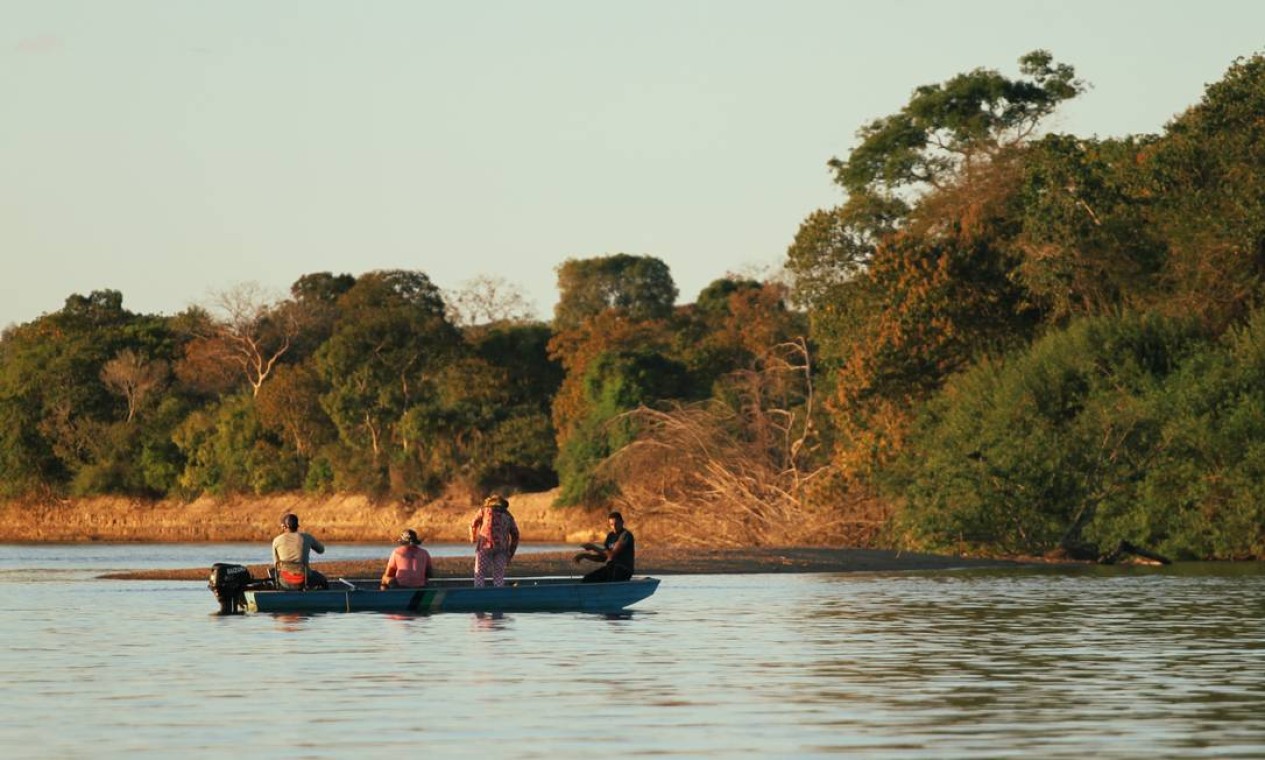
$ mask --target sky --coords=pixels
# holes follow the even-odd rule
[[[469,2],[289,0],[0,0],[0,328],[60,309],[68,295],[114,288],[133,313],[174,314],[246,283],[282,298],[301,275],[318,272],[359,274],[378,269],[419,269],[444,290],[462,289],[477,277],[494,277],[516,288],[548,319],[557,300],[556,267],[566,260],[622,253],[656,256],[668,265],[685,304],[709,283],[728,274],[764,276],[777,270],[803,218],[844,200],[825,164],[847,156],[865,122],[899,111],[915,88],[981,67],[1018,77],[1018,57],[1045,48],[1093,87],[1047,122],[1047,130],[1099,138],[1158,132],[1224,74],[1235,58],[1265,51],[1265,4],[1254,0],[1001,0],[851,2],[843,0],[554,0]]]

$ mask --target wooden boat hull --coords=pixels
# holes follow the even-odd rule
[[[638,577],[626,582],[596,583],[581,583],[569,578],[536,578],[508,579],[503,587],[474,587],[471,581],[434,581],[425,588],[378,590],[376,581],[333,581],[329,590],[286,591],[282,590],[248,590],[244,592],[247,610],[253,612],[351,612],[364,611],[406,613],[463,612],[617,612],[652,595],[660,581],[650,577]]]

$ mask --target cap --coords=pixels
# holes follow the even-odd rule
[[[404,545],[419,545],[421,542],[416,532],[412,529],[406,529],[399,535],[398,543]]]

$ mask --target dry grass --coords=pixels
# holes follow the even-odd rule
[[[729,402],[714,401],[662,410],[643,407],[628,413],[640,432],[636,440],[609,459],[604,468],[621,488],[618,506],[635,512],[639,525],[651,528],[663,541],[683,546],[873,545],[888,520],[887,510],[875,500],[853,499],[847,504],[814,505],[809,497],[817,480],[831,476],[812,422],[815,404],[808,349],[802,341],[779,345],[761,360],[760,369],[733,374],[728,378]]]

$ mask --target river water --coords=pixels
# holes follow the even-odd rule
[[[375,613],[220,617],[205,583],[108,581],[95,577],[106,570],[264,562],[268,549],[253,545],[104,545],[41,547],[0,545],[0,753],[6,758],[223,757],[352,758],[411,755],[557,758],[563,756],[978,758],[1265,757],[1265,569],[1260,565],[1191,565],[1159,569],[1086,567],[871,574],[667,576],[655,595],[625,615],[545,614],[400,616]],[[339,547],[325,559],[386,556],[383,547]],[[467,552],[467,547],[429,547],[437,554]]]

